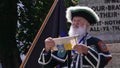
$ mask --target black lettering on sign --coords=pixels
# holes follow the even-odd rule
[[[90,30],[90,32],[94,31],[99,32],[100,30],[100,28],[98,27],[91,27]]]
[[[97,26],[101,26],[103,22],[104,21],[98,21],[100,22],[96,23]]]
[[[109,21],[104,21],[104,25],[120,25],[120,20],[107,20]]]
[[[120,20],[116,20],[116,25],[120,25]]]
[[[100,12],[99,15],[101,18],[106,18],[117,17],[118,15],[118,13],[116,12]]]
[[[112,22],[114,21],[109,20],[111,21],[105,21],[104,24],[107,25],[112,25],[113,23]]]
[[[104,0],[104,3],[120,3],[120,0]]]
[[[109,31],[109,27],[107,26],[105,27],[103,27],[103,31]]]
[[[120,10],[120,5],[108,5],[107,9],[110,10]]]
[[[112,26],[113,31],[120,31],[120,26]]]
[[[95,11],[105,11],[105,6],[92,6],[91,8]]]

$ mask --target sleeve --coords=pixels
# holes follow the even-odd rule
[[[108,62],[112,59],[112,55],[110,54],[107,46],[104,42],[100,41],[99,41],[96,46],[96,48],[97,50],[94,49],[90,47],[88,47],[88,53],[89,54],[85,55],[85,59],[95,68],[104,68],[104,66],[108,64]]]
[[[56,52],[51,51],[47,53],[46,54],[45,49],[43,49],[38,60],[38,63],[44,65],[48,65],[53,66],[57,65],[57,64],[62,62],[63,64],[67,59],[68,58],[67,51],[54,51]]]
[[[38,62],[40,64],[45,65],[49,63],[50,63],[51,59],[52,59],[51,55],[51,51],[50,51],[47,53],[46,54],[44,47],[39,57]]]

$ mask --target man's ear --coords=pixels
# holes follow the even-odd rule
[[[89,34],[90,30],[90,26],[91,27],[89,23],[87,23],[86,26],[86,30]]]

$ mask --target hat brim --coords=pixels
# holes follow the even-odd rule
[[[83,17],[87,20],[89,20],[87,21],[91,24],[94,24],[100,21],[99,17],[98,16],[91,8],[84,6],[74,6],[76,7],[71,7],[67,8],[66,15],[67,21],[71,23],[72,22],[72,18],[75,16],[79,16]]]

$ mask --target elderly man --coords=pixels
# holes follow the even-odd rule
[[[77,6],[73,7],[69,7],[66,12],[66,17],[69,23],[70,22],[71,24],[70,29],[68,35],[69,33],[69,36],[79,35],[78,41],[77,39],[78,44],[75,45],[71,51],[64,51],[62,52],[62,56],[61,56],[57,53],[60,51],[54,52],[51,51],[52,47],[56,46],[55,45],[55,43],[53,39],[51,38],[47,38],[45,41],[45,47],[41,53],[40,57],[38,61],[39,63],[45,65],[50,67],[48,68],[54,68],[56,66],[58,68],[104,68],[104,66],[108,64],[108,63],[111,59],[112,57],[106,44],[101,40],[92,36],[89,33],[88,35],[89,28],[90,30],[90,25],[94,24],[99,22],[99,18],[98,16],[91,8],[83,6]]]

